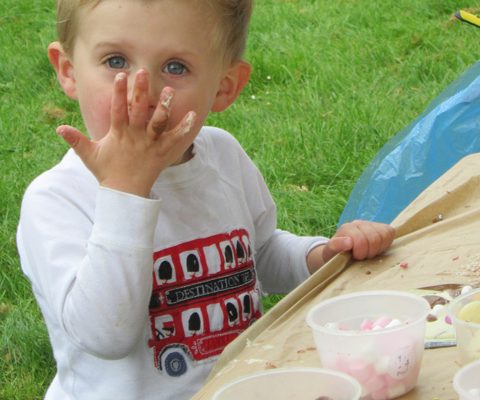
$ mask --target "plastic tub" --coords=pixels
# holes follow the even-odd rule
[[[448,307],[448,312],[454,326],[455,330],[458,353],[461,364],[464,365],[475,360],[480,359],[480,324],[463,320],[459,318],[459,314],[466,305],[475,301],[480,301],[480,289],[475,289],[463,295],[457,297],[451,301]]]
[[[225,385],[214,394],[213,400],[259,400],[263,399],[288,400],[360,400],[361,385],[348,375],[334,371],[318,368],[280,368],[259,372],[239,379]]]
[[[455,390],[459,396],[460,400],[480,400],[480,361],[475,361],[461,368],[455,375],[453,381],[453,386]]]
[[[423,355],[426,318],[430,310],[428,302],[420,296],[400,291],[365,291],[331,298],[312,307],[309,311],[306,318],[308,324],[312,329],[315,342],[323,367],[337,370],[349,374],[362,384],[362,399],[379,400],[393,399],[406,393],[415,387],[417,381]],[[377,321],[388,318],[397,320],[397,326],[387,327],[377,329],[363,330],[364,321]],[[332,329],[332,323],[337,327]]]

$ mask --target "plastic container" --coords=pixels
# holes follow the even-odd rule
[[[475,361],[461,368],[455,375],[453,381],[453,386],[456,392],[459,396],[460,400],[480,400],[480,361]]]
[[[306,318],[308,324],[312,329],[315,342],[323,367],[337,370],[348,374],[356,379],[362,386],[362,399],[377,400],[393,399],[406,393],[415,387],[417,381],[423,355],[426,318],[430,310],[428,302],[420,296],[400,291],[365,291],[331,298],[312,307],[309,311]],[[399,320],[399,325],[376,330],[359,330],[366,320],[377,320],[387,318]],[[331,324],[336,324],[339,329],[332,329]]]
[[[349,376],[338,372],[319,368],[280,368],[259,372],[239,379],[225,385],[214,394],[213,400],[261,400],[265,399],[284,400],[313,400],[317,399],[332,400],[360,400],[361,385]]]
[[[447,310],[455,329],[458,354],[460,363],[464,365],[475,360],[480,359],[480,323],[468,322],[459,318],[460,311],[469,303],[480,300],[480,289],[474,289],[463,295],[457,297],[450,302]]]

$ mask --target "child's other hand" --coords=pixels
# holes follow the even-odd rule
[[[198,132],[192,129],[196,114],[192,111],[188,112],[177,126],[165,132],[169,116],[170,104],[174,93],[172,88],[164,87],[153,115],[149,109],[149,88],[148,75],[145,70],[139,70],[136,75],[131,102],[129,110],[127,79],[126,74],[120,73],[115,77],[110,114],[110,128],[107,134],[98,141],[90,140],[79,131],[71,126],[59,126],[56,131],[74,150],[103,186],[145,197],[149,196],[151,188],[161,171],[180,159],[190,146]]]
[[[385,251],[391,244],[395,236],[395,232],[394,228],[386,224],[374,222],[358,220],[342,225],[331,239],[325,245],[314,248],[307,256],[307,262],[309,269],[312,273],[332,258],[337,254],[344,251],[351,251],[353,258],[357,260],[371,259]]]

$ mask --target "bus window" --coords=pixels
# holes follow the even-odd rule
[[[172,316],[168,315],[163,315],[155,318],[155,325],[157,340],[161,340],[175,335],[175,329],[174,322]]]
[[[233,298],[232,298],[225,301],[225,305],[227,313],[228,321],[229,326],[233,326],[238,324],[239,322],[239,311],[238,313],[239,308],[237,300]]]
[[[155,260],[154,264],[154,268],[156,280],[158,285],[161,285],[167,283],[176,281],[175,270],[172,260],[170,256],[165,256]]]
[[[222,330],[224,323],[224,315],[221,308],[221,305],[217,303],[212,303],[214,304],[209,304],[207,307],[207,315],[208,315],[210,331],[213,332]]]
[[[210,245],[212,246],[207,246],[203,249],[205,254],[208,270],[210,274],[214,274],[220,272],[221,270],[221,259],[216,245]]]
[[[244,235],[242,237],[242,241],[247,251],[247,256],[249,259],[252,258],[252,253],[250,244],[250,240],[249,240],[248,236]]]
[[[255,313],[259,311],[261,311],[261,304],[260,299],[259,290],[257,287],[256,289],[250,292],[252,300],[253,308],[253,312]]]
[[[234,258],[233,254],[232,245],[230,241],[224,241],[220,243],[221,252],[222,251],[225,262],[224,269],[229,269],[233,267],[234,265]]]
[[[157,308],[161,306],[161,302],[160,297],[158,294],[159,293],[152,293],[151,296],[149,305],[149,309],[153,309]]]
[[[242,306],[242,320],[244,321],[249,319],[252,314],[252,301],[251,296],[247,293],[246,293],[239,296]]]
[[[204,333],[204,328],[202,314],[200,308],[195,308],[184,311],[182,314],[182,322],[184,327],[185,335],[188,337]]]
[[[197,250],[189,250],[191,251],[184,252],[180,254],[180,258],[182,266],[184,273],[185,279],[190,279],[194,277],[198,277],[202,276],[202,270],[200,262],[200,258]]]
[[[243,263],[245,260],[245,251],[242,244],[240,239],[235,239],[234,242],[236,242],[235,247],[236,252],[238,260],[239,263]]]

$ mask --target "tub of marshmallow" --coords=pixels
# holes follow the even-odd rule
[[[453,381],[453,385],[455,390],[459,396],[460,400],[480,400],[480,360],[466,365],[459,370],[455,375]]]
[[[480,289],[473,289],[456,298],[449,303],[448,311],[455,328],[458,354],[461,363],[465,364],[475,360],[480,359]]]
[[[315,342],[323,367],[346,373],[356,379],[362,385],[362,400],[386,400],[398,397],[413,389],[416,385],[423,355],[426,320],[430,310],[430,304],[420,296],[402,291],[365,291],[335,297],[324,301],[312,307],[307,314],[306,321],[311,328]]]
[[[361,388],[358,382],[346,374],[321,368],[289,367],[256,372],[226,384],[215,393],[212,400],[260,400],[264,399],[287,400],[360,400]]]

